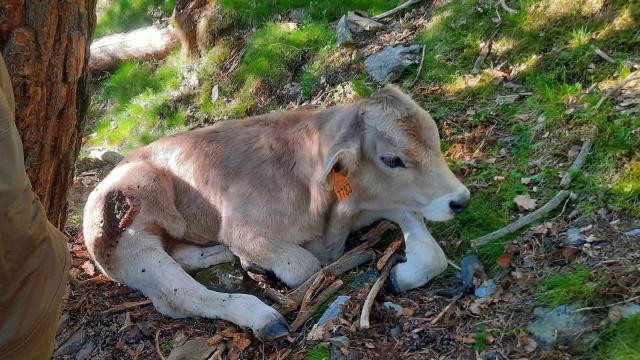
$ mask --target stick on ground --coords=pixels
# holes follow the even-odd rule
[[[398,257],[395,253],[389,260],[386,264],[377,280],[373,285],[366,299],[362,309],[359,326],[360,329],[367,329],[370,327],[370,323],[369,319],[372,306],[377,295],[381,289],[388,277],[391,269],[396,262]]]
[[[387,17],[391,16],[399,12],[403,9],[407,7],[418,3],[422,1],[423,0],[409,0],[393,9],[373,17],[371,18],[375,20],[380,20]]]
[[[491,233],[470,241],[473,247],[478,247],[484,245],[489,242],[519,230],[524,227],[544,217],[550,212],[556,208],[566,200],[570,196],[570,191],[566,190],[560,190],[557,194],[542,207],[522,217],[516,221],[506,226]],[[581,150],[573,164],[565,176],[569,176],[565,181],[564,177],[561,182],[562,186],[567,187],[571,184],[571,173],[579,170],[583,165],[592,146],[592,141],[588,139],[583,142]]]
[[[343,282],[341,280],[337,280],[326,288],[319,294],[315,300],[310,303],[306,303],[303,309],[302,307],[293,323],[291,324],[291,328],[293,332],[298,331],[304,324],[320,307],[324,303],[343,286]]]
[[[434,325],[438,323],[451,308],[462,296],[462,294],[459,294],[452,298],[448,305],[429,323],[432,325]]]
[[[635,80],[635,79],[639,78],[640,71],[637,71],[632,74],[628,76],[625,80],[622,81],[617,85],[609,89],[600,99],[596,105],[595,104],[594,110],[597,110],[604,102],[607,99],[618,91],[624,86],[630,82]]]

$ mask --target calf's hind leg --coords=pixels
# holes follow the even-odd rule
[[[172,317],[193,317],[220,318],[242,326],[251,328],[258,337],[265,339],[272,339],[288,333],[288,325],[279,313],[252,295],[242,294],[229,294],[211,291],[193,279],[162,247],[160,238],[144,231],[144,226],[135,223],[123,234],[118,246],[112,251],[110,264],[104,267],[108,274],[115,279],[141,291],[150,298],[158,311]]]

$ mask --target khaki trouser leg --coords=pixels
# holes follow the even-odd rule
[[[25,172],[22,146],[15,124],[15,104],[9,76],[4,61],[0,55],[0,359],[50,359],[70,263],[70,259],[66,246],[67,238],[47,221],[45,212],[39,200],[32,190]]]

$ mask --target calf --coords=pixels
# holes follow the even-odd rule
[[[324,265],[343,255],[345,240],[350,232],[384,217],[398,223],[405,237],[407,261],[394,267],[390,276],[391,285],[399,292],[421,286],[444,270],[447,265],[444,253],[426,228],[423,220],[447,221],[464,208],[469,200],[469,191],[451,172],[442,156],[436,124],[428,114],[396,87],[387,86],[372,97],[349,105],[320,110],[278,113],[224,122],[205,128],[166,137],[130,153],[91,193],[84,211],[84,237],[89,252],[102,271],[118,281],[140,290],[151,299],[156,309],[167,316],[221,318],[252,329],[258,336],[268,339],[287,334],[288,326],[279,313],[252,295],[222,293],[208,290],[185,272],[239,259],[243,267],[270,271],[290,287],[297,287]]]

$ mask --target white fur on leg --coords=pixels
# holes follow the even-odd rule
[[[184,269],[188,271],[206,268],[217,264],[231,262],[235,260],[234,256],[228,248],[223,245],[219,245],[207,247],[202,247],[189,244],[179,244],[172,248],[170,255],[173,259],[181,265]]]
[[[443,251],[426,227],[421,216],[408,212],[398,212],[388,217],[389,219],[398,223],[404,235],[405,241],[407,261],[396,265],[392,270],[390,276],[393,284],[397,291],[403,292],[415,288],[422,286],[441,273],[447,268],[447,262],[446,257]]]

